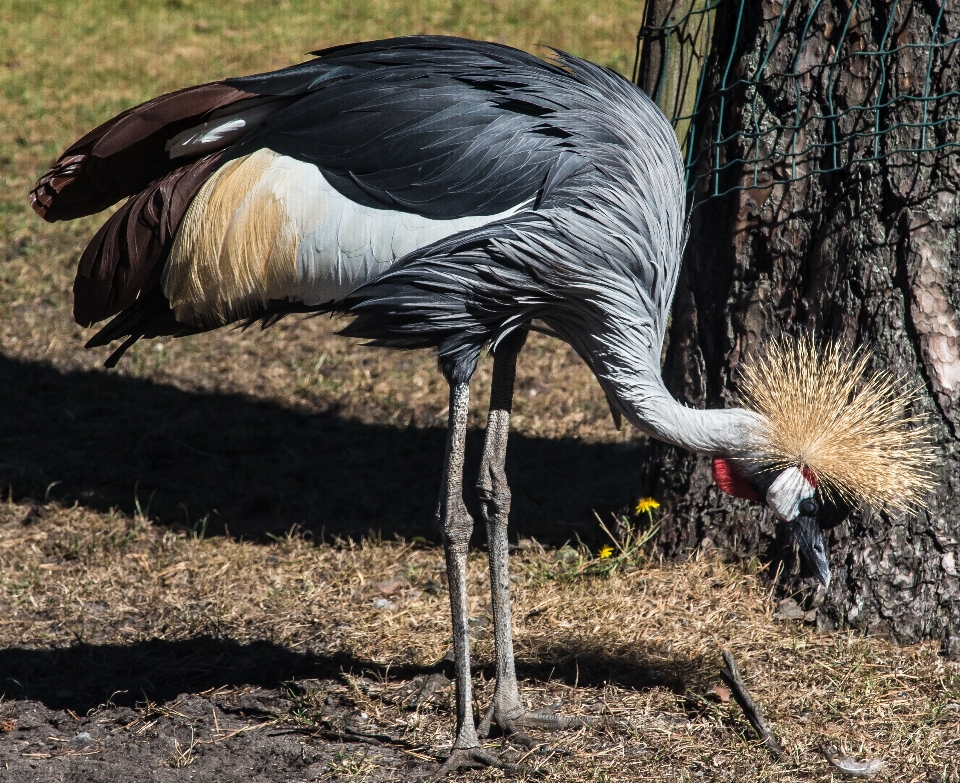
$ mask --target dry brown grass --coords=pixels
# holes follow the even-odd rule
[[[336,337],[329,319],[290,320],[262,334],[231,331],[137,346],[116,373],[98,369],[102,356],[80,350],[87,334],[70,319],[70,285],[77,256],[100,220],[43,225],[26,209],[26,191],[52,158],[83,132],[124,108],[166,90],[230,74],[266,70],[299,60],[307,49],[354,39],[423,31],[486,37],[525,47],[546,42],[626,71],[642,5],[628,0],[489,2],[241,2],[77,2],[42,5],[17,1],[0,7],[0,479],[14,499],[0,508],[0,757],[20,779],[97,780],[84,758],[109,767],[112,741],[130,750],[114,779],[127,780],[131,763],[150,775],[194,773],[210,780],[290,780],[301,761],[325,780],[405,779],[399,757],[420,761],[451,742],[450,688],[432,705],[412,709],[411,688],[448,647],[449,621],[438,546],[357,537],[366,530],[427,532],[438,479],[446,392],[430,355],[375,352]],[[581,575],[583,551],[530,546],[514,558],[517,647],[525,695],[536,705],[558,703],[567,714],[610,714],[617,726],[551,738],[572,756],[532,757],[524,763],[550,766],[550,780],[829,780],[832,774],[815,748],[826,740],[853,754],[887,759],[893,780],[959,780],[960,674],[931,645],[900,649],[880,639],[817,633],[805,625],[774,620],[764,578],[710,556],[675,565],[646,562],[606,578]],[[514,421],[514,529],[539,538],[602,540],[589,508],[625,503],[641,443],[629,431],[615,432],[597,383],[565,345],[534,335],[521,361]],[[790,762],[775,765],[757,745],[735,705],[710,701],[722,645],[730,647],[789,750]],[[491,697],[491,641],[486,631],[487,588],[483,555],[470,560],[479,703]],[[364,713],[370,728],[403,740],[380,748],[332,743],[320,733]],[[203,764],[218,748],[227,758],[275,759],[276,773],[214,774]],[[482,427],[490,367],[481,365],[471,404],[471,428]],[[92,746],[73,738],[72,715],[95,736]],[[282,744],[290,729],[305,740],[293,759]],[[271,708],[262,714],[244,707],[258,693]],[[42,722],[23,717],[38,701],[47,711]],[[199,536],[227,528],[247,539]],[[242,739],[263,736],[256,753]],[[472,773],[470,780],[498,778],[498,773]]]
[[[775,621],[766,581],[709,555],[674,565],[651,560],[608,578],[569,578],[576,555],[571,549],[544,551],[533,545],[518,550],[513,559],[517,652],[524,694],[533,705],[560,704],[564,714],[608,714],[619,722],[607,729],[569,733],[551,740],[571,755],[529,760],[550,767],[550,780],[829,780],[832,773],[817,748],[826,741],[860,757],[883,758],[894,780],[956,780],[960,756],[960,668],[940,658],[935,643],[906,648],[852,634],[819,635],[800,622]],[[449,643],[448,610],[439,549],[400,542],[346,542],[318,547],[294,535],[267,545],[194,537],[163,530],[143,519],[93,514],[82,508],[7,506],[0,514],[0,560],[3,645],[47,649],[82,644],[100,649],[187,643],[202,638],[241,648],[267,643],[291,659],[277,664],[276,678],[301,679],[317,661],[344,672],[336,686],[287,686],[297,696],[273,717],[272,728],[325,726],[319,710],[330,693],[346,694],[355,711],[368,714],[364,732],[396,736],[406,750],[429,758],[451,742],[450,689],[437,707],[415,707],[410,703],[412,671],[438,661]],[[787,748],[789,761],[776,765],[756,742],[735,704],[712,701],[706,692],[717,683],[721,647],[731,648]],[[470,611],[475,620],[480,705],[491,696],[492,643],[485,622],[488,582],[484,557],[478,552],[470,558]],[[100,696],[111,681],[80,673],[72,681],[75,698]],[[204,666],[195,661],[177,671],[175,693],[202,677]],[[189,734],[180,734],[181,764],[189,760]],[[377,779],[372,767],[354,779]],[[160,679],[151,685],[163,692],[169,685]],[[131,723],[133,733],[149,721]]]

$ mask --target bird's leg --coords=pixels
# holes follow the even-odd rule
[[[444,475],[438,507],[438,520],[444,546],[452,619],[457,711],[457,727],[454,748],[470,748],[479,746],[472,713],[472,687],[470,671],[466,579],[466,563],[469,540],[472,533],[473,521],[465,505],[462,494],[462,483],[469,390],[468,383],[451,384],[448,431]]]
[[[513,650],[507,527],[512,495],[504,471],[518,353],[522,343],[518,345],[502,345],[495,355],[489,412],[477,489],[488,538],[492,607],[494,623],[496,670],[496,683],[493,704],[481,724],[481,734],[489,733],[491,718],[502,728],[526,712],[519,695]]]
[[[451,383],[448,431],[444,473],[438,508],[438,518],[444,547],[452,618],[457,720],[456,735],[451,755],[433,777],[437,778],[462,768],[478,766],[493,766],[514,771],[519,769],[516,765],[508,764],[481,747],[473,716],[466,583],[467,550],[474,522],[464,504],[462,486],[465,441],[469,394],[468,383]]]
[[[480,474],[477,486],[488,537],[496,666],[496,682],[494,698],[480,725],[479,736],[487,736],[492,722],[529,746],[536,744],[520,730],[523,726],[550,729],[564,729],[581,727],[588,724],[585,720],[527,710],[520,698],[516,674],[512,637],[508,536],[508,517],[512,498],[504,470],[515,378],[517,357],[527,334],[523,333],[509,343],[502,344],[495,355],[490,407]]]

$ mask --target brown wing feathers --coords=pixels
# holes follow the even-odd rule
[[[255,96],[221,84],[213,83],[174,92],[128,110],[98,127],[72,145],[37,183],[31,194],[31,206],[47,221],[70,219],[99,212],[125,197],[132,196],[99,230],[81,257],[74,285],[74,319],[85,327],[119,313],[156,289],[175,233],[194,195],[216,168],[220,152],[184,164],[183,158],[172,161],[165,148],[167,141],[181,131],[201,123],[215,110]],[[144,324],[126,322],[127,334],[157,330],[163,321],[167,329],[177,327],[174,319],[155,305],[143,311]]]
[[[123,198],[137,193],[155,180],[178,166],[182,161],[172,161],[164,148],[167,141],[179,132],[204,121],[210,113],[229,104],[256,96],[219,83],[211,83],[181,90],[159,97],[124,112],[91,131],[71,146],[38,182],[31,193],[31,206],[46,221],[68,220],[102,211]]]
[[[164,262],[168,255],[177,229],[193,197],[216,168],[222,154],[214,153],[168,173],[128,200],[100,229],[82,254],[74,284],[74,318],[79,325],[88,326],[117,314],[158,285]]]

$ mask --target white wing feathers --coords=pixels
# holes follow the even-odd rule
[[[198,126],[182,131],[167,142],[165,148],[171,159],[204,154],[227,146],[238,140],[259,124],[277,109],[278,99],[271,97],[247,99],[212,113],[210,120]]]
[[[356,287],[379,276],[406,254],[448,237],[506,217],[523,208],[524,204],[495,215],[438,220],[406,212],[374,208],[353,202],[333,188],[315,166],[265,149],[224,164],[204,185],[191,204],[179,230],[164,271],[162,286],[179,320],[209,327],[260,312],[270,300],[287,300],[316,305],[342,300]]]

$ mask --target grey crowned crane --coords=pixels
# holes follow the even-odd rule
[[[448,436],[438,515],[449,581],[456,674],[457,727],[453,750],[443,769],[504,762],[480,746],[492,722],[523,740],[524,727],[564,728],[576,719],[527,711],[518,692],[511,633],[507,525],[510,497],[504,466],[517,357],[529,329],[539,328],[568,342],[596,374],[618,424],[621,416],[650,436],[714,457],[715,478],[725,492],[764,502],[794,532],[800,553],[824,585],[829,585],[829,562],[818,522],[818,483],[849,498],[899,509],[917,504],[926,485],[925,452],[900,415],[905,399],[885,375],[856,387],[866,359],[830,349],[818,354],[810,340],[775,342],[744,377],[746,409],[696,410],[678,403],[663,386],[659,360],[686,234],[684,172],[673,129],[652,101],[620,75],[561,52],[550,63],[502,45],[428,35],[349,45],[314,52],[316,59],[275,72],[209,83],[161,96],[111,119],[76,142],[35,185],[31,205],[47,221],[77,218],[128,199],[101,227],[81,257],[74,288],[76,321],[85,327],[112,317],[87,347],[123,340],[106,365],[110,366],[139,338],[188,335],[238,322],[269,324],[291,312],[329,312],[353,317],[342,333],[392,348],[435,348],[450,389]],[[478,732],[472,713],[465,566],[473,522],[463,501],[463,456],[470,380],[484,347],[494,355],[493,385],[478,489],[488,536],[496,651],[495,699]]]

